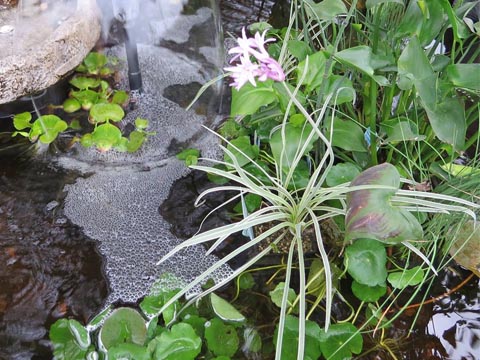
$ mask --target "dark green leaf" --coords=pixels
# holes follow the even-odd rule
[[[363,132],[361,127],[351,120],[343,120],[338,118],[334,118],[333,122],[333,126],[332,145],[340,148],[347,151],[366,152],[368,151],[367,145],[366,145]],[[326,137],[329,139],[331,135],[330,133],[331,125],[332,121],[330,117],[325,121],[326,133]]]
[[[353,354],[358,354],[362,351],[363,345],[363,339],[360,333],[356,327],[350,323],[343,323],[341,324],[335,324],[330,327],[327,332],[320,332],[320,336],[321,350],[325,358],[331,360],[341,360],[350,359]]]
[[[448,66],[446,70],[448,76],[450,80],[454,85],[458,87],[465,88],[477,91],[480,91],[480,63],[476,63],[472,64],[453,64]]]
[[[297,360],[298,345],[299,339],[299,319],[291,315],[287,315],[285,321],[285,327],[284,327],[281,358],[283,360]],[[306,320],[305,327],[305,351],[303,359],[306,360],[318,360],[321,354],[320,343],[320,337],[323,332],[320,328],[318,324],[310,320]],[[278,327],[277,325],[274,335],[274,344],[276,345],[278,334]]]
[[[411,269],[404,269],[403,271],[393,272],[389,274],[387,279],[390,284],[395,288],[399,289],[403,289],[409,286],[414,286],[420,284],[423,280],[425,276],[424,270],[417,266]]]
[[[146,330],[147,332],[145,321],[141,315],[136,310],[129,308],[118,308],[112,312],[112,313],[105,321],[100,332],[100,338],[104,347],[108,349],[123,343],[131,343],[143,346],[146,340]]]
[[[51,326],[49,336],[52,342],[55,359],[60,360],[84,360],[90,344],[89,334],[82,325],[75,320],[59,319]]]
[[[312,50],[307,42],[298,40],[289,40],[288,43],[288,49],[293,56],[297,58],[297,60],[301,62],[305,59],[307,55],[311,55],[312,51]]]
[[[184,323],[179,323],[172,326],[171,330],[164,331],[157,339],[158,341],[155,348],[154,359],[157,360],[194,360],[201,350],[202,342],[200,338],[195,332],[191,325]]]
[[[227,356],[231,357],[237,352],[239,345],[239,339],[237,333],[235,329],[232,325],[225,325],[221,320],[217,318],[213,318],[211,321],[206,323],[205,334],[205,338],[207,341],[208,349],[213,352],[217,356]]]
[[[270,104],[276,100],[276,96],[271,86],[271,82],[257,82],[256,88],[249,83],[245,84],[240,90],[232,89],[231,117],[235,117],[241,115],[250,115],[256,113],[260,107]]]
[[[238,285],[241,290],[245,290],[253,288],[254,284],[255,286],[255,281],[252,274],[249,272],[243,272],[245,273],[241,273],[238,278]]]
[[[388,135],[384,141],[386,143],[391,143],[407,141],[420,141],[425,139],[425,136],[418,134],[418,129],[415,123],[406,118],[398,118],[394,119],[390,119],[382,122],[380,126],[381,131]]]
[[[303,77],[303,80],[301,84],[306,86],[306,91],[307,93],[319,87],[322,83],[324,79],[325,72],[325,68],[328,57],[327,53],[324,51],[319,51],[311,55],[308,55],[305,60],[300,62],[297,67],[297,76],[300,81]]]
[[[250,327],[249,327],[244,330],[244,334],[243,335],[244,339],[245,347],[248,352],[252,352],[255,353],[260,352],[260,351],[262,347],[262,340],[260,335],[258,331]]]
[[[310,16],[317,20],[326,20],[330,21],[335,19],[339,15],[346,14],[348,11],[343,1],[333,0],[325,0],[319,3],[316,3],[310,0],[307,2],[310,6],[306,7],[310,14]]]
[[[399,4],[404,5],[404,0],[367,0],[366,3],[367,10],[368,9],[370,9],[378,5],[386,3],[395,3]]]
[[[108,350],[108,358],[114,360],[118,359],[119,360],[150,360],[151,358],[150,353],[146,347],[135,344],[123,343],[113,347]]]
[[[333,166],[328,173],[326,178],[326,182],[329,187],[332,187],[352,181],[360,172],[357,166],[351,163],[340,163]]]
[[[150,294],[145,297],[140,304],[140,307],[145,314],[149,316],[157,315],[159,311],[179,290],[162,290],[160,291],[154,291]],[[180,307],[180,303],[176,301],[163,311],[162,315],[165,323],[167,324],[173,320]]]
[[[387,276],[386,263],[387,258],[384,246],[378,241],[370,239],[359,239],[347,247],[345,253],[345,264],[349,273],[355,281],[361,284],[369,286],[380,286],[384,287]]]
[[[269,292],[269,295],[273,303],[280,308],[282,304],[283,292],[284,294],[285,286],[285,282],[281,282],[276,285],[276,286],[274,290]],[[297,297],[295,291],[289,287],[288,291],[287,302],[287,306],[288,308],[292,307],[293,304],[296,298]]]
[[[387,290],[386,286],[369,286],[361,284],[354,280],[351,285],[352,293],[360,300],[366,302],[374,302],[378,301],[381,297],[385,295]]]
[[[244,198],[244,203],[246,207],[248,213],[250,214],[259,209],[261,205],[262,201],[262,197],[258,195],[254,194],[247,194]],[[233,210],[237,213],[242,213],[242,202],[239,202],[234,208]]]
[[[252,160],[256,159],[259,153],[259,149],[256,145],[252,145],[248,136],[244,136],[237,138],[230,141],[227,146],[227,149],[232,152],[233,155],[238,163],[238,166],[242,167],[248,163]],[[225,162],[233,164],[233,160],[231,159],[229,155],[225,154],[224,158]]]

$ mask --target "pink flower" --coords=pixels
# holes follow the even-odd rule
[[[285,81],[285,75],[279,63],[269,55],[265,48],[265,44],[276,40],[272,38],[265,39],[266,31],[261,34],[257,32],[253,38],[247,38],[245,31],[245,28],[242,29],[242,37],[237,39],[238,45],[230,50],[228,54],[236,54],[230,61],[230,63],[240,60],[235,66],[225,68],[226,71],[230,71],[234,81],[231,85],[238,90],[249,81],[254,86],[256,86],[255,77],[259,81],[265,82],[268,78],[277,81]]]

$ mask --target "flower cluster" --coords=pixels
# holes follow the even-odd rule
[[[234,81],[230,84],[238,90],[249,81],[254,86],[256,86],[256,79],[263,82],[269,79],[277,81],[281,81],[285,80],[285,75],[279,63],[269,55],[265,48],[265,44],[275,40],[274,38],[265,39],[266,31],[261,34],[257,32],[253,38],[247,38],[244,27],[242,30],[242,37],[237,39],[238,46],[229,50],[229,54],[235,54],[229,63],[237,62],[236,66],[226,67],[225,70],[231,72],[231,76]]]

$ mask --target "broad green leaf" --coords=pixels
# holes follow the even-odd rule
[[[200,151],[197,149],[191,148],[189,148],[182,151],[176,155],[176,158],[180,160],[185,160],[190,156],[195,156],[198,158],[200,155]]]
[[[280,110],[282,111],[281,116],[286,112],[288,104],[292,101],[290,96],[288,92],[286,91],[285,86],[287,87],[292,95],[295,91],[295,87],[291,84],[285,82],[283,83],[276,82],[272,85],[278,99],[279,103]],[[302,92],[298,90],[296,94],[296,98],[302,105],[306,105],[306,97]],[[295,113],[295,107],[291,105],[290,110],[290,114]],[[258,126],[257,131],[260,132],[262,127],[262,122]],[[278,121],[274,119],[275,125],[278,125]]]
[[[301,84],[306,86],[306,92],[308,93],[315,89],[321,85],[325,77],[325,68],[328,57],[327,53],[324,51],[319,51],[311,55],[307,55],[306,59],[299,63],[296,70],[298,79],[303,79]]]
[[[305,149],[302,153],[301,151],[307,140],[310,134],[313,130],[311,125],[306,123],[303,127],[299,128],[287,123],[284,129],[280,128],[273,133],[269,142],[273,156],[277,164],[281,165],[281,166],[284,171],[288,171],[297,155],[303,156],[312,150],[314,141],[319,137],[316,135],[312,136]]]
[[[82,109],[86,110],[90,110],[93,105],[97,103],[99,99],[99,94],[96,92],[88,89],[86,90],[76,91],[72,91],[71,95],[81,103]]]
[[[239,345],[239,339],[235,328],[231,325],[226,325],[218,318],[214,318],[205,324],[205,338],[207,342],[208,348],[211,351],[217,356],[227,356],[231,357],[237,352]]]
[[[245,321],[245,317],[233,306],[227,301],[215,294],[211,292],[210,298],[212,307],[214,312],[218,317],[224,321],[237,322],[241,322]]]
[[[285,287],[285,282],[281,282],[276,285],[275,289],[269,292],[270,297],[273,303],[280,308],[281,307],[283,295]],[[290,288],[288,289],[287,302],[288,307],[292,307],[293,304],[296,298],[296,294],[294,290]]]
[[[352,181],[360,172],[357,166],[351,163],[340,163],[333,166],[328,173],[326,178],[326,182],[329,187],[333,187],[342,184]]]
[[[480,277],[480,225],[471,220],[467,220],[456,232],[451,231],[449,237],[453,235],[453,240],[449,252],[457,263],[473,272],[476,276]]]
[[[136,118],[135,121],[135,127],[140,130],[144,130],[148,128],[149,124],[149,121],[146,119],[140,118]]]
[[[100,84],[100,80],[95,78],[86,77],[80,76],[76,76],[69,81],[70,84],[77,88],[81,90],[89,89],[90,88],[97,88]]]
[[[83,62],[88,72],[92,74],[98,74],[100,70],[107,62],[107,57],[103,54],[96,52],[90,52],[86,57]]]
[[[330,21],[335,19],[339,15],[346,14],[348,11],[345,4],[342,0],[324,0],[319,3],[316,3],[310,0],[305,1],[308,5],[306,8],[311,17],[317,20],[325,20]]]
[[[354,280],[351,285],[352,293],[360,300],[366,302],[374,302],[378,301],[381,297],[385,295],[387,290],[386,286],[379,286],[381,285],[373,286],[368,286],[360,283]]]
[[[396,168],[392,164],[385,163],[370,168],[361,173],[351,183],[351,187],[366,185],[389,187],[385,188],[356,190],[347,194],[346,235],[346,241],[362,238],[375,239],[385,243],[394,244],[404,241],[411,240],[418,240],[423,238],[423,230],[417,219],[409,212],[397,206],[393,206],[391,202],[391,197],[395,195],[400,185],[400,176]]]
[[[241,273],[238,277],[238,285],[241,290],[245,290],[253,288],[254,284],[255,286],[255,281],[252,274],[249,272],[243,272],[245,273]]]
[[[107,151],[117,144],[118,144],[122,137],[121,131],[114,125],[107,123],[97,126],[92,134],[92,138],[91,138],[93,142],[100,151]]]
[[[385,247],[378,241],[370,239],[359,239],[346,248],[344,261],[349,274],[351,275],[354,280],[361,284],[369,286],[385,286],[385,281],[387,277],[386,262],[387,259]]]
[[[455,176],[461,176],[459,177],[466,176],[471,174],[475,174],[480,175],[480,169],[477,167],[455,164],[456,163],[445,164],[441,163],[440,168],[452,175]]]
[[[263,106],[268,105],[275,101],[277,98],[270,82],[257,82],[256,87],[249,83],[245,84],[240,90],[232,89],[231,117],[234,118],[241,115],[251,115],[258,111],[259,108]]]
[[[163,290],[158,291],[153,291],[142,300],[140,307],[144,314],[150,316],[159,314],[159,311],[167,301],[169,301],[179,290]],[[180,303],[176,301],[163,311],[162,314],[163,319],[166,324],[170,323],[174,318],[177,312],[180,307]]]
[[[104,347],[108,349],[123,343],[131,343],[143,346],[146,340],[146,334],[147,330],[144,318],[134,309],[122,307],[115,310],[112,313],[105,321],[101,329],[99,336]]]
[[[382,122],[380,126],[381,131],[385,133],[386,137],[382,142],[389,143],[393,143],[407,141],[420,141],[425,139],[426,136],[418,134],[418,129],[416,124],[406,118],[398,118],[394,119],[390,119]]]
[[[248,194],[243,197],[246,208],[248,213],[250,214],[259,209],[261,205],[262,201],[262,197],[256,194]],[[242,213],[242,202],[239,202],[233,209],[234,212],[238,213]]]
[[[330,133],[331,125],[332,121],[330,117],[325,121],[326,138],[332,137],[332,145],[340,148],[347,151],[366,152],[368,151],[367,145],[366,145],[363,132],[361,127],[351,120],[344,120],[337,118],[333,118],[333,134]]]
[[[284,360],[297,360],[298,345],[299,339],[299,319],[296,317],[291,315],[287,315],[285,321],[285,325],[283,333],[283,337],[281,359]],[[306,320],[305,325],[305,350],[303,360],[318,360],[321,354],[320,343],[320,338],[323,331],[316,322]],[[274,344],[276,345],[278,334],[278,324],[274,334]]]
[[[114,94],[111,100],[112,103],[117,104],[121,106],[123,106],[127,104],[129,100],[129,96],[127,92],[122,90],[115,90]]]
[[[198,315],[192,314],[188,314],[183,317],[182,321],[183,322],[188,324],[192,326],[198,336],[202,338],[204,337],[205,328],[205,324],[207,321],[207,319]],[[194,307],[189,307],[192,308]],[[182,315],[183,316],[183,312]]]
[[[173,325],[171,329],[161,333],[157,340],[154,355],[154,360],[194,360],[201,350],[202,342],[199,336],[195,332],[191,325],[184,323],[180,323]]]
[[[57,116],[55,115],[43,115],[35,121],[31,129],[30,137],[35,137],[40,136],[39,139],[41,143],[49,144],[54,141],[57,137],[59,133],[64,131],[68,128],[68,124]]]
[[[221,135],[227,139],[231,139],[240,137],[248,135],[248,130],[233,119],[227,119],[221,126],[219,132]]]
[[[53,353],[56,360],[84,360],[90,344],[88,333],[82,325],[75,320],[59,319],[51,326],[49,334],[50,339],[53,345]]]
[[[90,321],[88,325],[89,328],[94,328],[101,324],[108,316],[111,312],[112,311],[112,307],[110,304],[108,307],[103,310]]]
[[[446,14],[447,14],[454,38],[455,41],[461,42],[461,39],[466,39],[471,35],[468,27],[457,15],[453,9],[452,6],[448,0],[439,0],[438,2],[441,4]]]
[[[122,108],[118,104],[102,103],[98,103],[91,107],[89,115],[91,119],[93,119],[95,123],[102,123],[111,120],[116,122],[120,121],[124,118],[125,114]]]
[[[455,64],[449,65],[446,69],[447,74],[449,79],[454,85],[458,87],[465,88],[477,91],[480,91],[480,63],[475,63],[471,64]]]
[[[456,151],[463,151],[465,146],[466,128],[465,112],[464,108],[458,99],[454,98],[448,98],[436,105],[433,109],[426,107],[428,118],[436,136],[442,141],[453,146]]]
[[[73,98],[69,98],[65,100],[63,104],[63,110],[67,113],[72,113],[77,111],[80,110],[81,106],[81,104],[77,99]]]
[[[381,4],[390,3],[395,3],[399,4],[404,5],[404,0],[367,0],[366,2],[366,6],[369,10],[374,7]]]
[[[358,354],[362,351],[363,345],[363,339],[360,333],[356,327],[350,323],[343,323],[331,325],[327,332],[322,331],[320,334],[320,344],[322,353],[325,358],[329,360],[341,360],[350,359],[353,354]]]
[[[306,187],[310,179],[311,174],[310,169],[305,159],[301,159],[298,164],[294,170],[292,176],[292,178],[289,184],[285,184],[288,190],[302,189]],[[285,176],[288,171],[286,167],[283,169]]]
[[[259,148],[255,145],[251,144],[249,136],[243,136],[236,139],[231,140],[227,146],[227,150],[231,151],[236,160],[241,167],[247,164],[252,160],[256,159],[259,153]],[[231,159],[229,155],[225,154],[224,157],[225,162],[233,164],[233,160]]]
[[[127,343],[123,343],[113,347],[108,350],[108,359],[135,360],[150,360],[151,358],[150,353],[146,347],[135,344]]]
[[[301,62],[305,59],[307,55],[311,55],[312,54],[312,50],[308,43],[304,41],[296,40],[289,40],[288,43],[288,49],[293,56],[297,58],[297,60]]]
[[[372,49],[368,46],[364,45],[360,45],[355,47],[349,48],[336,53],[334,55],[337,60],[343,64],[349,67],[359,70],[368,75],[377,83],[382,86],[386,86],[389,84],[388,80],[384,77],[379,75],[375,75],[374,72],[377,67],[376,64],[377,63],[373,58]]]
[[[353,102],[355,98],[356,93],[354,89],[351,81],[347,78],[343,76],[335,75],[330,75],[327,80],[328,80],[328,84],[325,92],[326,96],[332,95],[330,102],[332,104],[338,105],[349,102]]]
[[[30,112],[22,112],[24,113],[17,114],[14,116],[13,121],[14,126],[16,130],[22,130],[28,128],[29,128],[33,125],[30,122],[32,118],[32,116]]]
[[[423,280],[425,276],[424,270],[417,266],[411,269],[405,269],[402,271],[393,272],[389,274],[387,280],[394,288],[399,289],[403,289],[409,286],[414,286],[420,284]]]

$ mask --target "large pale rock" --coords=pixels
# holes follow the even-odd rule
[[[22,96],[40,91],[54,84],[78,65],[93,47],[99,38],[101,30],[101,14],[95,0],[78,0],[76,9],[66,4],[59,4],[52,8],[19,14],[19,9],[4,10],[0,12],[0,104],[10,102]]]

